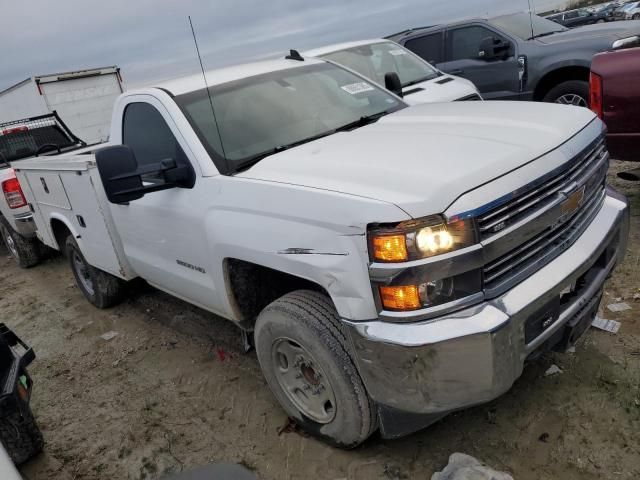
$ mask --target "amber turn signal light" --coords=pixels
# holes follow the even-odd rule
[[[373,253],[373,257],[377,260],[388,262],[406,261],[408,258],[405,236],[403,235],[386,235],[384,236],[377,236],[372,238]]]
[[[380,289],[381,298],[384,309],[388,310],[401,311],[416,310],[422,308],[422,303],[420,299],[418,286],[414,285],[409,286],[381,286]]]

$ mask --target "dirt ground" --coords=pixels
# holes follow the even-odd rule
[[[29,271],[16,268],[4,249],[0,255],[0,319],[36,348],[37,358],[30,369],[35,381],[33,408],[46,440],[45,452],[21,469],[26,479],[150,479],[211,462],[243,463],[261,479],[428,479],[445,465],[450,454],[457,451],[472,455],[500,470],[510,472],[517,480],[562,479],[640,479],[640,300],[633,297],[640,292],[640,185],[619,180],[612,174],[628,166],[614,161],[610,182],[628,195],[633,205],[628,256],[607,285],[603,306],[621,297],[633,308],[620,314],[600,309],[603,317],[623,322],[617,335],[591,329],[580,341],[574,354],[551,354],[528,366],[510,392],[493,402],[449,416],[427,430],[400,440],[384,441],[376,436],[354,451],[340,451],[294,432],[279,432],[288,420],[263,381],[254,353],[243,354],[239,333],[232,324],[150,288],[136,291],[126,303],[104,312],[95,309],[82,298],[64,259],[56,257]],[[553,363],[564,372],[553,376],[543,375]],[[108,342],[99,336],[112,331],[118,334]]]

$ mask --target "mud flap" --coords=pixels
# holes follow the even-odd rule
[[[419,414],[404,412],[388,406],[378,404],[378,409],[379,427],[382,438],[389,439],[398,438],[424,429],[446,416],[449,412],[433,414]]]

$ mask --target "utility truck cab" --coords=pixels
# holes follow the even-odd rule
[[[32,158],[17,165],[17,174],[34,209],[39,237],[50,247],[65,250],[81,291],[99,308],[114,305],[126,290],[125,282],[139,276],[160,289],[233,321],[254,339],[257,356],[269,386],[285,411],[309,432],[343,448],[358,445],[379,428],[384,437],[396,437],[423,428],[449,412],[493,399],[507,391],[521,374],[525,361],[548,349],[565,350],[589,327],[601,297],[604,280],[625,253],[628,224],[627,201],[604,184],[608,163],[603,124],[590,110],[558,105],[470,102],[428,104],[412,107],[370,81],[338,65],[293,54],[284,59],[208,72],[206,89],[199,75],[123,94],[115,105],[110,146],[89,154],[58,157],[54,163]]]

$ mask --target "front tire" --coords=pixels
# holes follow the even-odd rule
[[[15,232],[6,222],[3,217],[0,221],[0,235],[11,255],[21,268],[30,268],[40,263],[41,253],[40,245],[37,239],[28,239]]]
[[[587,81],[577,80],[569,80],[561,83],[552,88],[545,96],[543,100],[544,102],[555,103],[585,107],[588,107],[589,89],[589,84]]]
[[[66,240],[65,251],[78,286],[88,301],[98,308],[105,309],[115,305],[121,301],[124,291],[124,285],[123,281],[114,276],[94,267],[87,262],[73,236],[69,235]]]
[[[14,463],[19,466],[42,451],[44,444],[44,440],[42,434],[37,425],[29,405],[24,405],[22,414],[18,409],[10,413],[4,414],[0,419],[0,439]]]
[[[270,304],[259,314],[255,329],[255,340],[257,356],[268,385],[286,412],[307,432],[341,448],[354,448],[366,440],[377,428],[377,417],[375,407],[367,393],[355,365],[346,336],[335,308],[327,296],[317,292],[300,290],[288,294]]]

